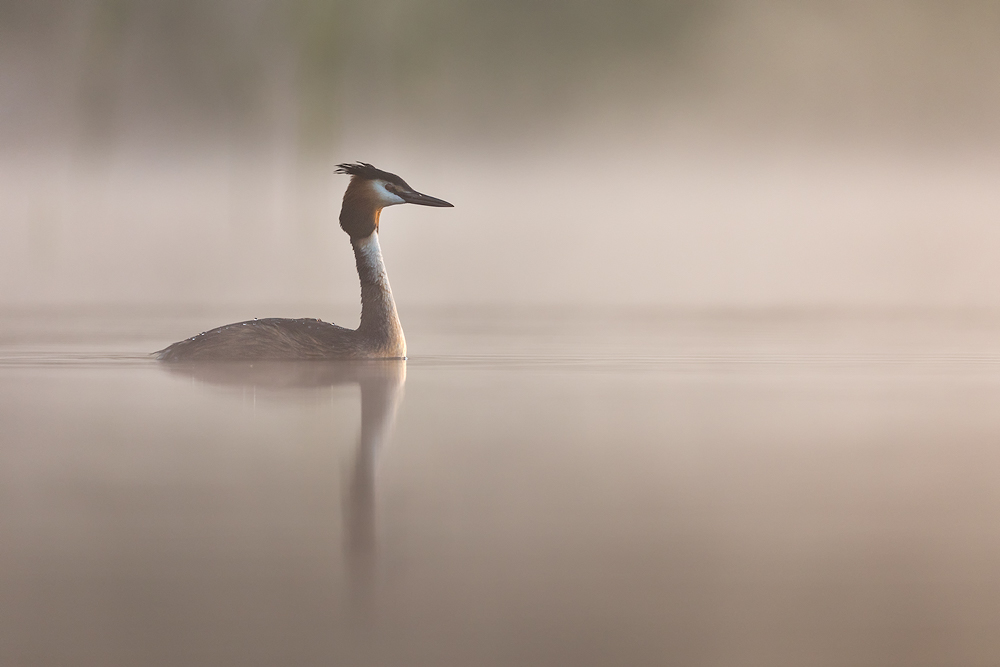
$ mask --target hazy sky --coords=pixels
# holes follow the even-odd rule
[[[352,303],[358,291],[349,244],[335,222],[346,178],[331,174],[334,163],[361,159],[400,174],[416,188],[456,203],[453,210],[396,207],[384,213],[381,238],[393,288],[401,304],[518,302],[754,306],[1000,306],[1000,195],[996,186],[1000,170],[1000,6],[979,2],[449,2],[191,1],[96,0],[73,3],[0,1],[0,303]]]

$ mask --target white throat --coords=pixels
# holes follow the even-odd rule
[[[355,249],[359,273],[363,284],[367,283],[383,283],[388,290],[389,285],[382,256],[377,231],[366,237],[352,240]]]
[[[371,343],[390,353],[388,356],[405,357],[405,341],[381,253],[377,231],[366,237],[352,239],[361,287],[362,314],[359,329],[368,338]]]

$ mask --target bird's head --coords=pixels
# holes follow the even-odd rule
[[[453,205],[443,200],[420,193],[411,188],[403,179],[396,175],[379,169],[368,163],[344,163],[337,166],[336,173],[351,175],[351,181],[344,195],[340,221],[341,227],[353,238],[365,238],[378,230],[379,214],[383,207],[407,203],[437,207],[452,207]]]

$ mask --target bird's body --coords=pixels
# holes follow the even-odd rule
[[[171,361],[285,359],[331,359],[330,350],[337,350],[346,354],[348,358],[357,358],[354,353],[358,346],[355,340],[356,331],[314,319],[265,318],[225,325],[174,344],[156,354],[161,361]]]
[[[345,196],[340,218],[341,226],[351,237],[361,286],[362,313],[359,328],[350,329],[313,319],[292,319],[270,318],[241,322],[220,327],[174,344],[156,353],[158,359],[170,362],[253,360],[366,359],[406,358],[406,344],[387,277],[378,240],[379,215],[383,207],[400,203],[413,203],[431,206],[451,206],[447,202],[415,192],[399,177],[364,163],[352,165],[340,165],[340,171],[353,177]]]

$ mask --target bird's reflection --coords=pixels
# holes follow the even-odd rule
[[[356,376],[361,394],[361,430],[350,481],[344,504],[345,550],[353,584],[365,591],[370,590],[376,557],[375,510],[375,463],[379,449],[390,437],[395,421],[397,411],[402,399],[405,380],[405,360],[390,362],[376,362],[385,365],[375,371],[372,367]]]
[[[344,501],[344,548],[352,589],[365,598],[369,597],[376,558],[375,499],[375,465],[378,451],[391,435],[397,411],[402,399],[406,375],[406,360],[373,360],[369,361],[291,362],[218,362],[167,366],[170,372],[184,375],[208,384],[276,391],[358,384],[361,392],[361,430]]]

